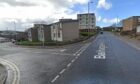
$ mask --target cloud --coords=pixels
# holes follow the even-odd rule
[[[101,20],[103,21],[102,22],[111,24],[116,23],[120,21],[121,20],[117,18],[109,19],[105,18]]]
[[[108,2],[105,1],[107,0],[99,0],[97,7],[98,8],[103,8],[107,10],[111,8],[112,6],[112,4]]]
[[[102,17],[101,16],[97,16],[97,20],[99,23],[102,19]]]
[[[4,28],[9,27],[9,29],[13,29],[13,26],[11,26],[14,19],[15,20],[16,20],[17,25],[19,25],[17,30],[23,29],[27,27],[32,27],[30,26],[34,23],[39,23],[43,22],[44,23],[49,23],[47,24],[58,21],[58,19],[63,18],[61,17],[68,18],[72,18],[74,19],[78,16],[75,14],[79,13],[79,11],[75,11],[71,9],[77,4],[81,4],[82,5],[87,4],[89,0],[0,0],[0,12],[1,10],[0,17],[0,21],[2,21],[1,23],[5,25],[0,25],[0,30]],[[81,7],[82,9],[82,6]]]
[[[23,0],[0,0],[0,4],[6,4],[12,6],[32,6],[36,5],[36,4],[28,2],[27,4],[26,0],[25,1]]]

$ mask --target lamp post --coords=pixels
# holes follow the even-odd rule
[[[15,34],[15,42],[17,39],[16,32],[17,34],[16,29],[16,22],[14,20],[14,24]]]
[[[87,23],[88,27],[88,36],[90,36],[90,13],[89,15],[90,11],[90,3],[94,3],[92,2],[88,2],[88,25]]]

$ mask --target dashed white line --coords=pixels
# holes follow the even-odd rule
[[[54,82],[61,76],[57,75],[51,82],[53,83]]]
[[[66,71],[67,67],[68,69],[72,64],[72,63],[76,61],[79,57],[88,47],[91,43],[87,44],[79,49],[77,52],[72,55],[76,56],[72,61],[71,59],[71,63],[68,64],[66,69],[63,69],[60,71],[59,75],[58,75],[51,81],[52,83],[56,81],[60,76],[62,74]],[[55,54],[59,54],[57,53],[52,53]]]
[[[58,74],[63,74],[64,73],[66,69],[65,69],[61,70],[62,71]]]
[[[77,54],[77,56],[80,56],[80,54]]]
[[[76,60],[78,57],[75,57]]]
[[[74,58],[71,62],[73,63],[75,60]]]
[[[70,63],[66,66],[69,67],[71,66],[71,63]]]

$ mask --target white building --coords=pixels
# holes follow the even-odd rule
[[[36,24],[33,26],[39,30],[37,30],[38,32],[38,40],[44,42],[45,41],[49,41],[47,42],[51,41],[51,26],[46,24]]]
[[[78,14],[77,17],[79,21],[79,29],[84,31],[93,30],[96,28],[96,18],[94,13],[88,13],[90,14],[87,13],[85,14]]]

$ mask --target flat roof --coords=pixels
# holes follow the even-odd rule
[[[90,14],[91,15],[95,15],[95,13],[85,13],[81,14],[76,14],[79,15],[86,15]]]

